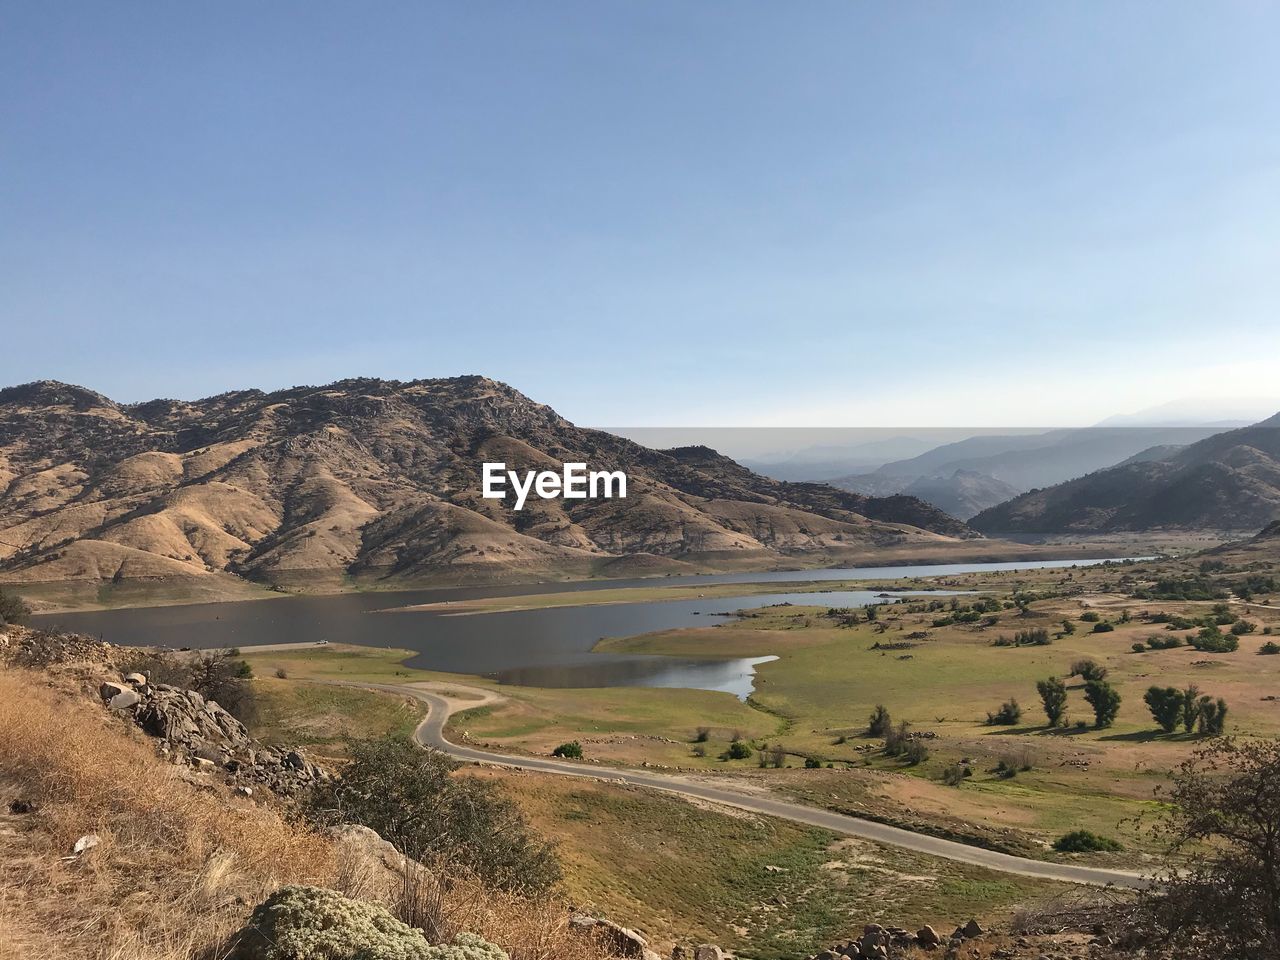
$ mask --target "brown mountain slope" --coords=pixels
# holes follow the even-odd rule
[[[505,385],[478,376],[404,383],[362,379],[276,392],[238,391],[194,402],[160,400],[125,406],[83,388],[44,381],[0,391],[0,577],[27,582],[222,575],[272,582],[308,576],[377,579],[508,575],[517,571],[579,573],[618,568],[619,557],[644,569],[726,565],[767,564],[787,555],[829,555],[874,545],[920,546],[975,536],[966,526],[912,497],[872,498],[816,484],[788,484],[761,477],[704,447],[655,451],[603,432],[581,429]],[[480,464],[504,460],[511,469],[559,469],[564,461],[628,472],[628,495],[624,500],[529,500],[523,512],[480,496]]]

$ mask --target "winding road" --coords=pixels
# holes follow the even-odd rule
[[[1148,885],[1147,879],[1135,872],[1034,860],[994,851],[777,798],[747,792],[685,776],[650,773],[621,768],[491,752],[458,745],[446,740],[443,730],[451,713],[458,708],[467,709],[502,699],[491,691],[444,684],[444,688],[482,694],[483,699],[461,702],[420,686],[328,681],[334,684],[376,690],[414,698],[428,705],[429,713],[415,731],[416,742],[462,760],[560,775],[608,781],[648,788],[826,829],[832,832],[1011,874],[1072,883],[1140,889]]]

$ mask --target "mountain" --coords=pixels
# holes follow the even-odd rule
[[[608,433],[582,429],[502,383],[475,376],[407,382],[362,379],[268,393],[247,389],[192,402],[160,400],[124,406],[86,388],[46,381],[0,391],[0,577],[27,582],[225,575],[276,583],[305,577],[356,580],[505,576],[520,572],[611,573],[771,563],[792,555],[820,557],[875,545],[929,544],[976,536],[963,524],[911,496],[872,498],[817,484],[776,482],[704,447],[655,451]],[[628,472],[626,499],[530,500],[523,511],[480,495],[480,469],[484,461],[505,461],[511,470],[560,469],[564,461]]]
[[[1003,481],[975,471],[957,469],[950,476],[917,478],[900,491],[904,495],[916,497],[939,508],[950,515],[963,520],[975,515],[983,510],[1017,496],[1019,491]]]
[[[1255,530],[1280,517],[1280,414],[1251,426],[1219,433],[1155,458],[1135,457],[1129,462],[1054,486],[1030,492],[976,515],[971,522],[978,530],[1013,533],[1104,532],[1161,528]]]
[[[1007,484],[1020,492],[1061,482],[1112,465],[1158,445],[1184,446],[1214,434],[1217,428],[1201,427],[1100,427],[1054,430],[1030,434],[980,435],[945,444],[913,458],[887,463],[872,473],[831,480],[834,485],[861,492],[879,491],[879,495],[906,490],[910,481],[923,477],[950,477],[957,469],[982,474]],[[894,477],[903,482],[894,486]]]
[[[832,478],[875,469],[890,461],[918,455],[935,447],[938,442],[909,436],[895,436],[878,440],[842,445],[830,444],[809,446],[785,455],[744,458],[742,462],[755,472],[780,480],[828,481]]]

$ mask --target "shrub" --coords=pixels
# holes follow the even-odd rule
[[[1051,677],[1037,682],[1037,690],[1041,698],[1043,707],[1049,726],[1056,727],[1061,721],[1065,713],[1067,701],[1067,693],[1065,685],[1058,677]]]
[[[278,679],[287,679],[288,675],[286,669],[283,667],[277,667],[274,672],[275,677]]]
[[[1102,633],[1114,631],[1114,625],[1108,622],[1097,622],[1094,626],[1091,632],[1094,633]]]
[[[405,855],[421,861],[444,859],[454,861],[500,889],[523,892],[544,892],[560,880],[560,868],[550,846],[534,835],[517,807],[499,794],[493,782],[467,776],[452,776],[459,765],[441,752],[420,748],[403,739],[384,737],[349,742],[350,761],[336,778],[316,788],[307,805],[312,818],[323,824],[353,823],[373,829]]]
[[[190,658],[160,653],[139,655],[130,661],[129,669],[144,673],[151,683],[164,683],[197,692],[207,700],[213,700],[251,729],[258,716],[256,693],[250,681],[253,675],[249,665],[235,649],[219,652],[205,652]]]
[[[1084,694],[1086,700],[1094,710],[1096,728],[1104,728],[1110,726],[1116,718],[1122,699],[1120,693],[1104,680],[1091,680],[1086,683]]]
[[[1015,725],[1021,720],[1022,710],[1016,700],[1012,698],[1000,706],[994,713],[988,711],[987,718],[987,723],[991,725]]]
[[[1118,851],[1122,849],[1121,845],[1113,839],[1098,835],[1086,830],[1075,830],[1061,837],[1052,844],[1055,851],[1068,853],[1087,852]]]
[[[1087,611],[1081,615],[1080,619],[1085,622],[1095,623],[1101,620],[1099,613],[1093,611]]]
[[[8,593],[0,588],[0,627],[9,624],[20,625],[26,623],[31,613],[31,609],[19,596]]]
[[[1131,645],[1131,650],[1135,653],[1144,653],[1147,649],[1146,644],[1142,642],[1136,642]]]
[[[1238,637],[1230,633],[1225,634],[1215,625],[1210,625],[1202,628],[1197,635],[1191,638],[1190,643],[1195,649],[1204,652],[1225,653],[1238,651],[1239,643]]]
[[[1256,629],[1256,624],[1251,621],[1241,619],[1232,624],[1230,629],[1230,633],[1236,636],[1241,636],[1253,633]]]
[[[704,726],[702,727],[698,727],[695,734],[694,742],[699,743],[704,743],[708,741],[710,736],[710,728]]]
[[[1177,648],[1183,645],[1183,639],[1175,635],[1162,637],[1157,635],[1147,637],[1145,642],[1148,648],[1154,650],[1160,650]]]
[[[822,767],[822,763],[818,759],[811,757],[806,757],[804,765],[806,769],[817,769]]]
[[[910,726],[907,721],[901,721],[897,726],[886,732],[884,750],[886,756],[894,757],[903,755],[911,738],[909,731]]]
[[[505,951],[470,933],[460,933],[452,944],[431,946],[421,931],[398,920],[379,904],[348,898],[330,889],[302,886],[284,886],[255,908],[246,927],[235,935],[228,960],[297,960],[301,958],[340,957],[396,958],[400,960],[508,960]]]
[[[751,747],[745,742],[741,740],[736,740],[731,743],[729,747],[725,752],[721,754],[721,759],[728,760],[741,760],[750,758],[753,752]]]
[[[972,770],[968,767],[954,762],[943,769],[941,776],[942,781],[949,786],[959,786],[965,778],[972,776]]]
[[[1280,645],[1273,641],[1268,641],[1259,648],[1259,653],[1263,655],[1273,655],[1280,654]]]
[[[575,740],[570,742],[563,743],[555,748],[552,752],[552,757],[575,759],[582,759],[584,755],[581,743]]]
[[[923,741],[918,739],[912,738],[907,741],[903,755],[906,762],[910,765],[917,765],[927,760],[929,756],[929,750]]]
[[[1086,681],[1104,680],[1108,674],[1108,669],[1090,658],[1086,658],[1072,662],[1070,675],[1078,675]]]
[[[1052,643],[1052,638],[1046,628],[1033,628],[1028,630],[1018,631],[1015,635],[1015,643],[1018,645],[1047,645]]]
[[[891,717],[886,707],[881,704],[877,704],[869,720],[868,733],[874,737],[884,737],[891,730],[892,724]]]

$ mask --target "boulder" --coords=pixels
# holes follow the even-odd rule
[[[696,947],[694,953],[694,960],[725,960],[725,953],[719,945],[703,944]]]
[[[965,939],[972,939],[983,935],[986,931],[976,920],[971,918],[964,926],[961,931]]]
[[[102,700],[109,702],[115,697],[126,692],[133,692],[121,684],[113,682],[103,682],[99,688],[99,694]]]
[[[942,938],[932,926],[926,924],[918,930],[916,935],[918,943],[923,947],[930,948],[939,946],[942,942]]]
[[[136,672],[127,674],[124,678],[125,682],[135,686],[145,686],[147,683],[147,678],[144,674]]]
[[[110,708],[114,710],[125,710],[136,706],[141,700],[140,694],[133,690],[124,690],[111,698],[109,702]]]

